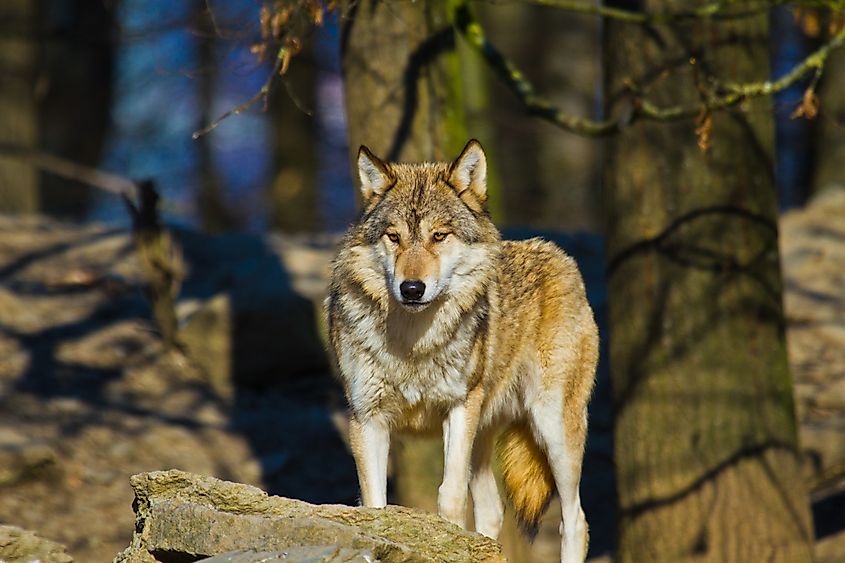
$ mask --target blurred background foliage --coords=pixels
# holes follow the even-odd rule
[[[340,47],[340,18],[357,5],[313,2],[106,0],[93,2],[8,0],[2,8],[3,120],[0,124],[0,172],[5,179],[0,207],[7,212],[43,212],[60,217],[87,220],[126,221],[119,202],[76,181],[43,172],[7,154],[20,148],[33,149],[137,180],[154,179],[163,195],[167,220],[211,230],[339,231],[354,217],[354,189],[349,172]],[[541,120],[527,118],[524,106],[460,35],[456,40],[461,61],[461,99],[468,129],[482,140],[493,158],[496,185],[492,211],[502,225],[600,231],[600,175],[602,167],[601,141],[562,133]],[[479,2],[472,5],[488,36],[554,107],[584,117],[601,117],[601,18],[554,8],[555,2]],[[824,110],[817,120],[793,118],[811,76],[777,95],[774,105],[778,131],[777,178],[783,208],[799,205],[829,180],[832,158],[819,158],[837,147],[844,103],[832,91],[842,64],[832,61],[814,89]],[[839,28],[839,17],[813,4],[810,8],[779,7],[772,10],[772,77],[783,75]],[[245,111],[196,139],[191,136],[237,107]],[[258,95],[269,84],[269,94]]]

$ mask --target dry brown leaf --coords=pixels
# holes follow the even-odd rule
[[[695,131],[697,138],[697,143],[699,150],[703,153],[707,153],[712,145],[712,113],[708,110],[704,109],[696,119],[696,127]]]
[[[307,7],[312,21],[315,26],[322,26],[323,22],[323,17],[324,13],[322,3],[318,0],[307,0]]]
[[[250,48],[250,52],[257,58],[259,62],[264,62],[266,59],[267,43],[255,43]]]
[[[822,23],[821,13],[817,9],[809,8],[795,7],[792,11],[793,15],[793,19],[807,37],[817,38],[821,35]]]
[[[838,34],[845,26],[845,12],[832,12],[831,15],[828,27],[828,31],[831,36]]]
[[[262,4],[260,11],[260,21],[261,37],[265,40],[269,38],[270,34],[270,28],[271,12],[269,7],[265,4]]]
[[[808,88],[803,94],[802,101],[790,116],[791,119],[795,119],[803,117],[810,120],[814,119],[818,115],[820,103],[818,97],[812,88]]]
[[[288,8],[282,8],[275,12],[274,16],[273,16],[271,25],[273,38],[278,38],[281,36],[284,25],[290,20],[291,14],[291,10]]]

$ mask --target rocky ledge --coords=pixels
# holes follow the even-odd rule
[[[314,505],[302,501],[269,495],[255,487],[175,470],[137,474],[130,479],[135,495],[136,526],[130,547],[117,556],[114,563],[172,563],[188,561],[229,562],[278,561],[338,562],[342,561],[423,562],[451,561],[496,562],[505,561],[498,543],[481,535],[461,529],[432,514],[398,506],[376,509],[338,505]]]

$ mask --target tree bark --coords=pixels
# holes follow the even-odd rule
[[[0,37],[0,67],[2,74],[0,81],[0,143],[8,143],[22,148],[35,149],[37,145],[38,124],[36,102],[36,86],[38,75],[38,49],[36,41],[38,4],[32,0],[5,0],[0,7],[0,20],[4,28]],[[39,209],[38,173],[31,163],[16,156],[8,156],[0,152],[0,213],[33,213]]]
[[[540,119],[526,116],[524,106],[500,80],[494,77],[491,92],[493,109],[488,117],[489,124],[495,131],[496,147],[503,158],[498,159],[503,184],[502,205],[507,211],[504,221],[508,226],[597,231],[601,229],[601,210],[598,190],[601,143],[594,139],[563,132]],[[596,112],[597,86],[601,79],[600,58],[600,20],[594,17],[525,2],[481,2],[474,5],[490,40],[517,65],[542,95],[547,97],[556,106],[577,115],[590,116]]]
[[[826,63],[819,91],[819,114],[815,129],[816,134],[815,145],[815,168],[813,178],[813,194],[836,187],[845,189],[845,129],[845,97],[842,92],[842,85],[845,80],[845,50],[839,49],[832,53]]]
[[[286,232],[314,231],[318,229],[317,218],[317,151],[318,147],[317,128],[314,117],[305,111],[316,107],[316,88],[317,74],[314,61],[309,53],[299,55],[285,77],[289,88],[279,83],[271,95],[270,112],[273,123],[273,135],[274,145],[273,158],[276,168],[268,196],[270,227]]]
[[[772,170],[773,136],[771,101],[761,99],[713,116],[709,150],[701,150],[696,141],[707,144],[706,134],[697,138],[694,120],[668,124],[636,122],[608,142],[605,175],[612,375],[616,413],[615,450],[619,496],[619,561],[811,561],[813,533],[807,498],[800,478],[792,385],[786,357],[777,236],[777,203]],[[768,79],[767,18],[763,15],[726,23],[704,22],[651,29],[608,22],[605,36],[607,109],[616,115],[634,101],[629,93],[632,85],[656,104],[690,103],[699,99],[703,73],[713,74],[726,82]],[[665,12],[694,8],[696,2],[645,1],[644,11]]]
[[[108,133],[112,88],[113,43],[111,37],[114,30],[112,8],[101,2],[86,0],[42,0],[41,33],[43,39],[41,49],[42,76],[39,80],[44,86],[38,96],[39,146],[43,151],[82,164],[96,167],[100,160]],[[80,220],[84,218],[95,195],[93,188],[80,182],[48,173],[40,173],[40,210],[53,216]]]
[[[455,46],[455,34],[450,21],[450,0],[428,0],[416,2],[408,1],[343,2],[343,13],[341,47],[350,147],[354,157],[360,144],[365,144],[378,155],[389,160],[421,161],[450,159],[456,156],[467,139],[459,59]]]

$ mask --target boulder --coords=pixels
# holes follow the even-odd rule
[[[351,561],[418,562],[460,561],[496,562],[505,561],[501,548],[494,540],[462,529],[432,514],[397,506],[379,509],[333,505],[316,505],[282,497],[269,496],[258,488],[175,470],[137,474],[130,479],[135,495],[136,526],[131,545],[116,558],[115,563],[165,563],[210,558],[214,561],[246,561],[251,551],[290,561]]]
[[[33,562],[48,563],[72,563],[73,559],[65,552],[64,545],[40,537],[33,532],[14,526],[0,525],[0,561],[7,563],[29,563]]]
[[[251,550],[241,550],[227,553],[200,560],[198,563],[270,563],[295,561],[299,563],[371,563],[376,559],[371,551],[345,548],[334,546],[304,546],[287,548],[283,551],[272,552]]]

